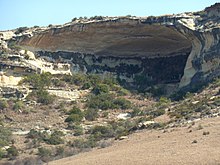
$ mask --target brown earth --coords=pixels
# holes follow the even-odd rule
[[[171,55],[175,55],[179,52],[185,52],[181,54],[189,53],[191,49],[191,42],[186,39],[183,35],[173,28],[164,26],[156,25],[150,25],[140,24],[138,20],[129,20],[122,22],[107,22],[80,24],[74,24],[66,27],[54,29],[54,28],[48,30],[43,33],[37,34],[30,38],[23,39],[20,45],[28,48],[32,50],[43,50],[55,52],[56,51],[79,52],[79,53],[94,54],[101,56],[113,56],[128,57],[141,56],[154,57]]]
[[[170,128],[166,130],[147,130],[138,132],[134,134],[130,135],[128,139],[121,141],[117,141],[111,146],[107,148],[101,149],[94,149],[93,151],[62,159],[48,163],[51,165],[114,165],[132,165],[136,164],[141,165],[175,165],[173,164],[184,165],[186,164],[191,165],[215,165],[220,164],[220,117],[216,118],[208,119],[204,119],[193,124],[189,124],[183,127],[175,128]],[[209,135],[203,135],[204,132],[209,132]]]

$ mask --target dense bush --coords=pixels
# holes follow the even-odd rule
[[[123,88],[120,88],[117,92],[118,96],[125,96],[130,94],[129,91]]]
[[[81,139],[75,139],[71,144],[70,143],[71,147],[82,149],[87,148],[92,148],[96,146],[97,144],[95,140],[93,138],[85,139],[79,138]]]
[[[77,73],[79,74],[69,75],[63,75],[61,79],[61,80],[66,82],[70,84],[73,84],[79,86],[83,85],[86,81],[86,75],[85,74],[81,74]]]
[[[8,145],[11,140],[12,133],[11,133],[10,129],[2,126],[0,126],[0,147],[4,147],[4,146]]]
[[[101,110],[113,109],[117,108],[122,109],[126,109],[131,108],[132,105],[130,101],[123,98],[117,98],[115,99],[113,95],[105,93],[102,93],[98,95],[92,95],[88,98],[87,107],[93,109],[103,109]]]
[[[5,100],[0,100],[0,109],[3,110],[7,108],[9,106],[7,101]]]
[[[56,148],[56,152],[55,156],[63,155],[62,156],[64,155],[64,151],[65,151],[64,147],[59,146],[59,147]]]
[[[131,108],[131,104],[132,105],[130,101],[125,99],[126,98],[118,98],[113,101],[113,102],[115,106],[116,107],[122,109],[127,109]]]
[[[131,113],[132,118],[133,117],[138,116],[140,116],[144,114],[145,113],[138,108],[137,107],[133,108],[133,111]]]
[[[11,158],[14,157],[18,156],[18,151],[16,147],[14,146],[12,146],[6,150],[7,152],[7,157]]]
[[[55,98],[55,96],[50,94],[49,93],[49,92],[43,89],[39,90],[35,90],[28,94],[29,95],[25,98],[28,100],[34,101],[32,100],[34,100],[38,102],[39,103],[41,103],[45,105],[52,104],[54,102]]]
[[[50,157],[52,155],[52,151],[51,150],[46,148],[41,147],[39,148],[38,149],[38,155],[42,157]]]
[[[88,98],[87,105],[87,107],[93,109],[100,109],[104,110],[111,109],[115,108],[113,102],[111,101],[115,99],[114,98],[113,95],[108,94],[104,93],[103,94],[97,95],[98,96],[92,95]]]
[[[54,102],[54,96],[49,94],[50,93],[45,90],[38,90],[36,93],[37,98],[37,102],[47,105],[48,104],[50,104]]]
[[[71,122],[75,123],[76,121],[76,123],[81,122],[84,116],[84,113],[78,108],[74,106],[68,113],[69,116],[65,119],[65,122]]]
[[[98,84],[93,88],[92,92],[96,95],[104,93],[108,93],[109,91],[109,86],[105,84]]]
[[[114,136],[116,139],[120,137],[121,136],[123,136],[128,135],[131,131],[132,130],[134,129],[135,130],[137,123],[134,121],[125,120],[121,121],[115,122],[116,121],[110,122],[110,124],[114,131]]]
[[[103,17],[101,16],[94,16],[89,18],[91,19],[89,20],[103,20]]]
[[[18,101],[14,104],[13,109],[15,111],[17,111],[24,108],[24,103],[22,101]]]
[[[83,127],[79,125],[75,125],[74,128],[74,135],[77,136],[83,135]]]
[[[44,139],[44,141],[48,144],[56,145],[63,144],[64,143],[64,139],[63,141],[62,136],[64,136],[64,134],[60,131],[54,131],[49,137],[48,139]]]
[[[51,135],[49,134],[45,131],[42,132],[34,130],[35,129],[31,129],[27,136],[27,138],[30,138],[38,141],[39,142],[46,142],[44,143],[55,145],[62,144],[64,143],[64,139],[63,141],[62,136],[64,136],[64,134],[60,131],[55,130]]]
[[[29,27],[19,27],[15,32],[15,34],[18,34],[23,32],[29,29],[27,28]]]
[[[83,90],[88,89],[93,85],[89,82],[87,82],[83,84],[82,89]]]
[[[86,120],[93,121],[98,117],[98,110],[96,109],[88,109],[84,112],[85,114],[85,116]]]
[[[90,131],[89,132],[93,135],[96,140],[101,140],[103,138],[107,138],[114,137],[114,131],[112,127],[110,126],[112,125],[105,126],[101,126],[97,125],[93,127],[92,127]]]
[[[6,153],[6,152],[1,149],[0,150],[0,160],[5,157]]]
[[[162,115],[165,114],[165,110],[163,109],[156,109],[155,111],[151,111],[150,114],[152,117],[157,117]]]
[[[25,77],[20,83],[20,84],[25,83],[30,84],[28,85],[34,86],[32,87],[40,90],[41,90],[45,88],[50,86],[51,84],[52,75],[48,72],[44,72],[46,73],[38,74],[31,74]]]

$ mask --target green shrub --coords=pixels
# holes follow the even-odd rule
[[[24,103],[22,101],[18,101],[14,104],[13,109],[13,110],[17,111],[24,108]]]
[[[41,157],[50,157],[52,154],[51,150],[46,148],[41,147],[39,148],[38,149],[38,155]]]
[[[103,84],[105,84],[111,87],[112,88],[116,85],[120,84],[118,82],[114,77],[110,76],[109,77],[105,77],[103,80]]]
[[[127,109],[131,108],[131,104],[132,105],[130,101],[123,98],[118,98],[114,99],[113,95],[105,93],[102,93],[98,95],[92,95],[88,98],[87,107],[91,109],[101,109],[103,110],[119,108],[122,109]]]
[[[67,112],[68,115],[75,114],[77,114],[81,116],[83,116],[83,113],[78,107],[74,106],[73,107],[70,111]]]
[[[83,90],[88,89],[93,85],[89,82],[87,82],[83,84],[82,89]]]
[[[85,116],[86,120],[93,121],[98,117],[98,110],[96,109],[87,109],[85,112]]]
[[[71,21],[73,22],[77,20],[77,18],[75,16]]]
[[[75,125],[74,128],[74,135],[77,136],[83,135],[83,127],[79,125]]]
[[[7,152],[7,157],[9,157],[9,158],[18,156],[18,151],[16,147],[14,146],[12,146],[6,150]]]
[[[114,131],[111,126],[112,125],[105,126],[101,126],[97,125],[93,127],[92,127],[90,131],[89,132],[93,135],[96,140],[101,140],[103,138],[107,138],[114,137]]]
[[[92,91],[95,95],[98,95],[104,93],[108,93],[109,91],[109,86],[105,84],[100,84],[96,85]]]
[[[7,101],[5,100],[0,100],[0,109],[3,110],[7,108],[9,106]]]
[[[8,145],[11,140],[12,133],[11,133],[10,129],[2,126],[0,126],[0,147],[4,147],[4,146]]]
[[[131,131],[132,130],[136,128],[137,124],[135,121],[123,120],[117,122],[113,121],[115,122],[110,122],[111,125],[114,131],[114,135],[117,140],[120,136],[125,136],[129,134]]]
[[[102,80],[101,79],[99,75],[95,74],[90,74],[88,75],[87,76],[87,80],[94,86],[101,83]]]
[[[32,86],[37,89],[41,90],[45,88],[45,87],[49,87],[51,85],[51,81],[52,75],[48,72],[44,72],[46,73],[38,74],[32,74],[25,77],[20,83],[20,84],[22,83],[26,83]]]
[[[6,156],[6,152],[1,149],[0,150],[0,160]]]
[[[19,27],[15,32],[15,34],[18,34],[23,32],[29,29],[27,28],[29,27]]]
[[[69,115],[65,120],[65,122],[75,122],[73,123],[77,122],[75,123],[81,122],[84,116],[84,113],[78,108],[74,106],[68,113]]]
[[[129,91],[123,88],[119,88],[121,89],[117,92],[118,96],[125,96],[130,94]]]
[[[54,86],[59,87],[65,87],[65,83],[59,79],[57,78],[53,78],[51,81]]]
[[[100,109],[105,110],[109,109],[113,108],[111,109],[115,108],[113,102],[111,101],[115,99],[114,98],[113,95],[108,94],[104,93],[101,94],[96,96],[95,95],[91,95],[88,99],[87,103],[87,107],[91,109]]]
[[[33,129],[31,129],[27,135],[27,138],[36,139],[39,137],[39,132]]]
[[[64,136],[64,134],[60,131],[55,130],[50,136],[46,131],[43,132],[37,131],[33,129],[31,129],[27,136],[27,138],[30,138],[35,140],[39,142],[43,141],[44,142],[48,144],[55,145],[62,144],[64,143],[64,139],[63,141],[62,136]]]
[[[50,93],[45,90],[39,90],[36,92],[37,102],[47,105],[48,104],[52,104],[54,101],[54,96],[49,94]]]
[[[131,104],[132,105],[130,101],[125,99],[126,98],[118,98],[113,101],[113,102],[115,106],[121,109],[127,109],[131,108]]]
[[[68,116],[65,120],[65,122],[69,122],[78,123],[82,121],[83,117],[79,116],[81,115],[76,114],[72,114]]]
[[[63,147],[60,146],[56,148],[56,155],[55,153],[56,156],[63,155],[64,155],[64,151],[65,151],[64,147]]]
[[[81,139],[76,139],[71,143],[71,147],[82,149],[87,148],[94,148],[97,144],[93,137],[91,136],[87,139],[79,138]]]
[[[163,109],[158,109],[154,111],[149,112],[151,113],[149,114],[154,117],[157,117],[162,115],[165,114],[165,110]]]
[[[64,143],[64,139],[63,141],[62,136],[64,136],[64,134],[60,131],[54,131],[48,139],[45,139],[45,141],[47,144],[56,145],[63,144]]]
[[[132,110],[131,115],[132,117],[139,116],[143,115],[143,111],[141,111],[141,110],[137,108],[133,108],[133,112]]]
[[[86,81],[86,76],[87,75],[78,73],[76,74],[71,75],[73,76],[67,75],[63,75],[62,80],[70,84],[73,84],[78,86],[83,85]]]

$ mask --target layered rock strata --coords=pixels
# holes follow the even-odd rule
[[[115,75],[122,80],[150,85],[176,83],[180,88],[185,87],[193,86],[194,84],[207,82],[220,74],[219,69],[220,45],[219,41],[220,23],[220,5],[218,3],[200,12],[161,16],[159,17],[105,17],[100,20],[76,20],[61,26],[52,26],[45,28],[32,28],[24,31],[20,34],[13,38],[16,43],[24,48],[32,51],[48,60],[56,62],[61,61],[68,62],[71,66],[72,72],[85,72],[106,73]]]

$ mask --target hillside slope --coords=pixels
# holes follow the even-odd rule
[[[191,127],[171,128],[167,132],[152,130],[154,131],[145,131],[136,133],[129,136],[129,138],[123,141],[119,141],[110,147],[102,149],[97,149],[90,152],[84,153],[74,156],[49,163],[49,165],[71,165],[75,164],[80,165],[125,165],[131,165],[135,164],[142,165],[155,165],[153,164],[162,165],[178,164],[181,165],[192,165],[190,164],[199,165],[216,165],[220,163],[220,145],[219,141],[220,137],[220,117],[216,118],[210,119],[205,119],[196,123],[196,124]],[[210,133],[207,135],[203,135],[206,131]],[[196,139],[197,143],[194,143]]]

